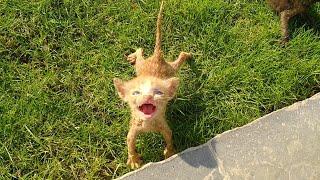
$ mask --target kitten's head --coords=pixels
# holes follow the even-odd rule
[[[166,106],[169,100],[171,100],[174,96],[179,83],[179,79],[174,77],[166,80],[159,79],[154,77],[146,76],[142,77],[137,77],[131,80],[126,82],[116,78],[114,80],[114,84],[116,88],[121,99],[128,103],[131,109],[134,116],[138,117],[143,120],[150,120],[165,112]]]

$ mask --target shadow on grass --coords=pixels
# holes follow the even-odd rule
[[[320,16],[314,9],[310,9],[308,13],[298,15],[292,18],[289,23],[289,32],[291,32],[290,35],[290,39],[294,38],[292,34],[297,28],[304,27],[305,30],[310,30],[312,29],[314,33],[318,36],[320,36]]]
[[[177,152],[180,152],[185,149],[193,146],[197,146],[203,143],[203,138],[200,136],[194,136],[194,128],[197,123],[197,119],[199,119],[202,113],[205,108],[205,103],[203,103],[203,98],[201,93],[197,92],[201,86],[203,81],[199,81],[199,77],[206,79],[196,65],[194,57],[192,60],[187,62],[190,70],[189,74],[186,79],[192,79],[191,75],[197,79],[197,80],[190,82],[186,81],[182,82],[185,86],[181,100],[179,97],[172,102],[168,107],[167,113],[170,126],[172,128],[174,141]],[[184,95],[188,95],[187,99],[184,99]]]

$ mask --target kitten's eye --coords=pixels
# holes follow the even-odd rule
[[[139,95],[140,93],[140,91],[135,91],[131,94],[134,95]]]
[[[162,91],[158,90],[154,90],[154,93],[157,95],[163,95],[164,93]]]

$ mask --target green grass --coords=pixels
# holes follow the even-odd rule
[[[122,55],[142,46],[149,55],[153,50],[155,25],[159,2],[148,1],[102,0],[89,1],[65,0],[1,0],[0,6],[0,179],[19,177],[23,179],[67,179],[84,178],[91,179],[100,178],[109,179],[118,177],[130,171],[126,165],[127,150],[125,142],[130,113],[127,107],[117,96],[112,81],[114,77],[129,79],[134,75],[133,69]],[[262,1],[242,0],[227,1],[223,0],[186,1],[180,0],[167,0],[165,4],[163,31],[163,47],[166,59],[175,59],[181,50],[194,53],[194,60],[184,66],[179,75],[181,84],[177,98],[173,100],[168,109],[168,118],[173,131],[175,145],[178,151],[204,143],[215,135],[247,123],[270,112],[311,96],[320,90],[320,42],[318,31],[301,22],[302,18],[298,17],[291,23],[292,39],[286,47],[280,46],[277,41],[280,37],[279,17]],[[157,134],[145,134],[140,137],[137,146],[146,162],[163,160],[162,152],[164,143],[162,137]],[[319,13],[319,6],[314,6],[313,12]]]

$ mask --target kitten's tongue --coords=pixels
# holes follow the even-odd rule
[[[155,112],[156,108],[154,105],[150,104],[144,104],[139,107],[140,111],[147,115],[150,115]]]

